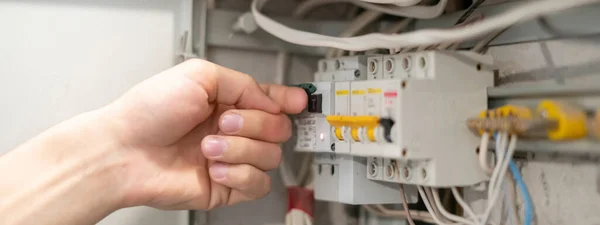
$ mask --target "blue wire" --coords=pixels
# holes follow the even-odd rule
[[[522,197],[524,201],[524,208],[525,206],[524,212],[525,216],[524,221],[524,225],[531,225],[533,220],[533,203],[528,191],[528,189],[525,183],[524,182],[519,170],[513,160],[509,160],[509,167],[517,185],[517,186],[520,190]]]
[[[509,163],[509,167],[515,181],[521,193],[522,197],[524,201],[524,208],[525,206],[524,212],[525,216],[524,221],[524,225],[531,225],[533,220],[533,203],[530,195],[529,194],[528,189],[522,177],[518,168],[512,159],[510,159]],[[498,133],[494,134],[496,140],[498,140]]]

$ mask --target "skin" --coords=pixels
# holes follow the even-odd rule
[[[0,164],[0,225],[55,224],[69,225],[94,224],[111,213],[122,208],[143,205],[167,210],[190,209],[209,210],[214,208],[262,198],[270,191],[271,181],[265,171],[275,169],[280,163],[282,154],[279,145],[291,136],[291,122],[285,114],[299,113],[306,105],[307,97],[302,89],[273,85],[258,85],[250,76],[201,60],[189,60],[144,81],[134,87],[114,102],[102,108],[72,118],[53,127],[1,157]]]

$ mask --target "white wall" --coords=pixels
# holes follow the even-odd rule
[[[174,42],[177,28],[179,1],[164,0],[124,1],[97,0],[11,1],[0,0],[0,154],[8,151],[15,146],[56,123],[72,116],[101,106],[110,102],[134,84],[172,65],[175,53]],[[100,223],[104,225],[182,225],[187,223],[186,212],[163,212],[147,208],[136,208],[119,211]]]

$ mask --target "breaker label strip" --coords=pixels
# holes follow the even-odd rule
[[[349,91],[347,90],[337,90],[336,92],[336,96],[345,96],[349,94]]]

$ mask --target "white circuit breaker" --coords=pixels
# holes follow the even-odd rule
[[[322,113],[308,113],[296,120],[296,124],[310,124],[314,129],[303,129],[310,132],[298,133],[299,138],[311,139],[310,144],[304,143],[297,150],[325,153],[335,153],[340,160],[351,156],[348,161],[359,162],[366,158],[366,176],[370,180],[438,187],[466,186],[485,181],[487,177],[478,165],[476,150],[479,142],[477,137],[470,132],[465,124],[466,119],[483,108],[487,108],[487,87],[493,86],[493,61],[490,56],[464,51],[424,51],[426,52],[371,56],[366,58],[350,57],[320,61],[316,79],[317,93],[322,93]],[[314,139],[306,138],[307,134]],[[319,193],[317,186],[314,192]]]
[[[339,202],[350,204],[376,204],[401,203],[402,199],[397,184],[373,180],[369,179],[367,173],[367,158],[350,155],[349,146],[351,142],[336,141],[331,125],[327,120],[327,116],[342,115],[348,115],[350,108],[350,93],[336,93],[336,89],[341,89],[349,91],[351,82],[367,79],[367,56],[354,56],[319,61],[319,69],[314,79],[318,81],[312,84],[316,89],[309,97],[309,105],[306,110],[295,118],[297,140],[296,151],[316,152],[313,168],[315,176],[315,198],[319,200]],[[417,201],[417,190],[413,187],[407,187],[406,191],[409,202],[413,203]]]

